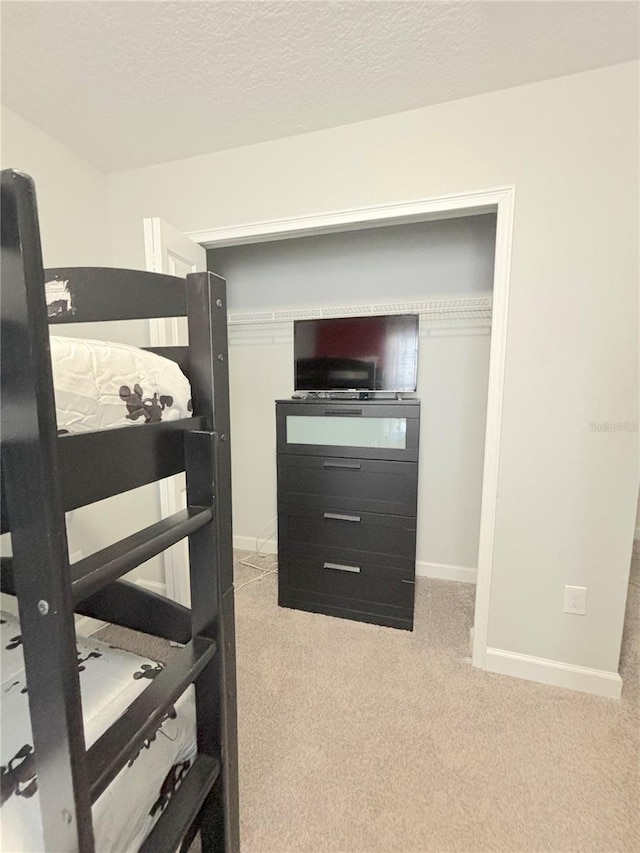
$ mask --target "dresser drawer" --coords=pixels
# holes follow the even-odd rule
[[[311,507],[282,504],[278,517],[280,542],[286,542],[291,547],[304,549],[307,554],[325,554],[327,559],[336,560],[355,553],[357,559],[360,552],[365,553],[390,567],[412,569],[415,563],[415,550],[416,532],[415,517],[383,515],[359,511],[355,512],[338,509],[330,505],[326,508]]]
[[[278,454],[278,502],[306,506],[371,512],[415,517],[417,508],[417,463],[361,459],[346,459],[338,457],[297,456],[285,454]]]
[[[365,459],[376,459],[417,462],[418,456],[420,406],[418,402],[346,401],[278,401],[276,405],[276,419],[278,452],[298,455],[355,457]]]
[[[311,554],[305,549],[289,546],[284,555],[280,554],[279,573],[279,603],[285,606],[296,606],[291,601],[331,605],[337,608],[375,615],[394,615],[399,618],[412,618],[415,588],[413,567],[402,570],[390,570],[386,562],[374,559],[368,554],[353,552],[346,557],[339,559],[332,554]]]

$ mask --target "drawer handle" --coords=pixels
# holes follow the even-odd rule
[[[360,522],[362,517],[355,515],[351,515],[328,512],[324,512],[322,516],[326,519],[338,520],[342,521],[355,522]]]
[[[326,461],[322,463],[324,468],[331,468],[348,469],[357,470],[361,469],[361,463],[345,462],[334,462]]]
[[[347,417],[352,416],[362,416],[362,409],[342,409],[334,410],[328,409],[323,413],[327,416]]]
[[[349,572],[356,573],[360,573],[361,569],[360,567],[327,562],[324,561],[323,568],[327,569],[331,569]]]

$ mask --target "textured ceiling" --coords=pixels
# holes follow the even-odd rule
[[[637,2],[430,2],[395,0],[252,2],[119,1],[48,2],[2,2],[2,102],[106,171],[175,159],[321,129],[631,60],[638,57],[638,6]]]

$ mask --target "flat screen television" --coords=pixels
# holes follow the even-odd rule
[[[367,392],[383,391],[392,392],[416,391],[418,343],[418,314],[396,315],[313,319],[294,321],[295,390],[306,392],[356,391]]]

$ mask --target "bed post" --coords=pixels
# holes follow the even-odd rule
[[[238,763],[232,531],[230,431],[226,289],[225,280],[211,273],[195,273],[187,276],[187,298],[191,357],[190,370],[194,412],[209,418],[208,432],[192,433],[185,437],[188,505],[214,506],[214,522],[189,537],[191,573],[192,635],[210,635],[217,640],[218,654],[196,682],[196,699],[198,726],[198,751],[214,756],[221,755],[222,771],[201,811],[200,824],[203,853],[239,853]]]
[[[70,583],[65,518],[62,506],[58,474],[56,422],[40,240],[33,180],[20,172],[2,171],[1,196],[2,289],[1,294],[1,347],[2,463],[12,541],[14,578],[20,614],[37,778],[46,850],[92,852],[94,848]]]

